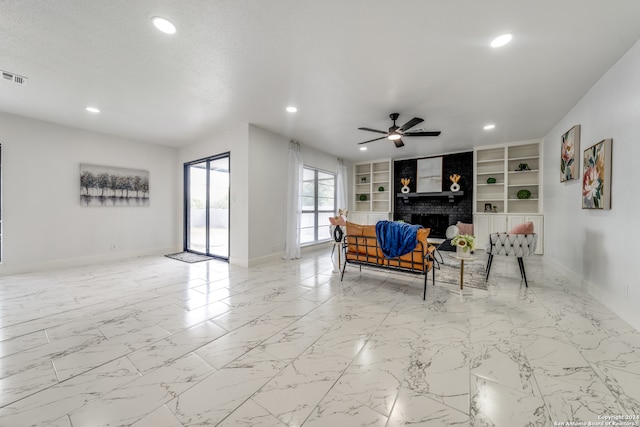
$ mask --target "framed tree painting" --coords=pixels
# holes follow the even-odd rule
[[[149,206],[149,171],[143,170],[86,164],[80,164],[80,201],[82,206]]]
[[[577,177],[576,165],[579,161],[579,159],[576,161],[575,157],[576,153],[579,153],[580,125],[575,125],[568,131],[562,135],[561,144],[561,160],[560,181],[562,182],[574,179]]]
[[[605,139],[585,150],[583,154],[583,171],[582,194],[582,208],[587,209],[611,209],[611,179],[612,157],[612,139]]]

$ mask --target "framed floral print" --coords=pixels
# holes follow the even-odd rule
[[[611,209],[611,185],[612,151],[612,139],[605,139],[583,151],[583,159],[582,205],[583,209]]]
[[[577,178],[578,170],[576,170],[576,164],[580,163],[575,158],[576,153],[579,153],[580,125],[575,125],[568,131],[562,135],[561,144],[561,156],[560,179],[561,182]]]

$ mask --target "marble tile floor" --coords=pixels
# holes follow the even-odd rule
[[[313,252],[296,261],[278,261],[247,269],[214,260],[190,265],[157,255],[82,267],[0,277],[0,426],[125,426],[148,427],[201,426],[552,426],[570,422],[598,422],[606,416],[630,416],[630,425],[639,425],[633,418],[640,414],[640,333],[580,289],[571,285],[541,257],[526,258],[529,288],[520,283],[518,266],[513,258],[496,257],[487,290],[469,289],[461,296],[453,283],[429,285],[426,302],[422,300],[422,277],[349,267],[342,283],[327,250]]]

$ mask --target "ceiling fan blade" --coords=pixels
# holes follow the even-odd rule
[[[403,132],[411,128],[424,121],[422,118],[418,118],[416,117],[410,120],[401,127],[400,130]]]
[[[420,131],[422,132],[416,132],[406,133],[402,136],[439,136],[441,133],[441,131]]]
[[[399,148],[404,146],[405,145],[402,140],[403,139],[398,139],[393,141],[396,147]]]
[[[380,133],[384,134],[388,134],[388,132],[386,131],[382,131],[369,128],[364,127],[360,127],[359,130],[363,130],[367,131]]]
[[[358,143],[358,145],[359,145],[375,141],[383,139],[387,138],[385,137],[387,136],[382,136],[384,137],[381,137],[370,140]]]

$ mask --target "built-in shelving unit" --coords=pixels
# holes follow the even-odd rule
[[[512,226],[525,221],[530,221],[534,223],[534,228],[539,237],[537,253],[542,253],[543,240],[542,192],[541,187],[542,177],[541,144],[538,140],[487,147],[479,147],[474,150],[474,222],[480,246],[484,246],[490,232],[504,232],[509,230]],[[519,198],[517,193],[526,189],[531,195],[527,198]],[[495,182],[489,184],[488,179],[492,177]]]
[[[474,151],[475,157],[475,193],[474,211],[478,213],[487,211],[486,206],[491,204],[491,211],[498,213],[541,213],[540,180],[540,143],[524,143],[487,148],[478,148]],[[528,190],[531,194],[529,198],[518,198],[518,192],[522,190]],[[492,179],[496,182],[490,183],[488,179]]]
[[[354,192],[355,198],[354,205],[356,211],[364,212],[391,213],[392,177],[392,164],[390,159],[378,161],[354,164]]]
[[[505,147],[499,147],[474,151],[475,159],[475,195],[474,212],[485,211],[485,205],[496,206],[497,212],[505,212],[506,206],[505,201],[506,197],[505,184],[506,180],[505,175]],[[494,179],[495,183],[488,183],[489,179]]]

